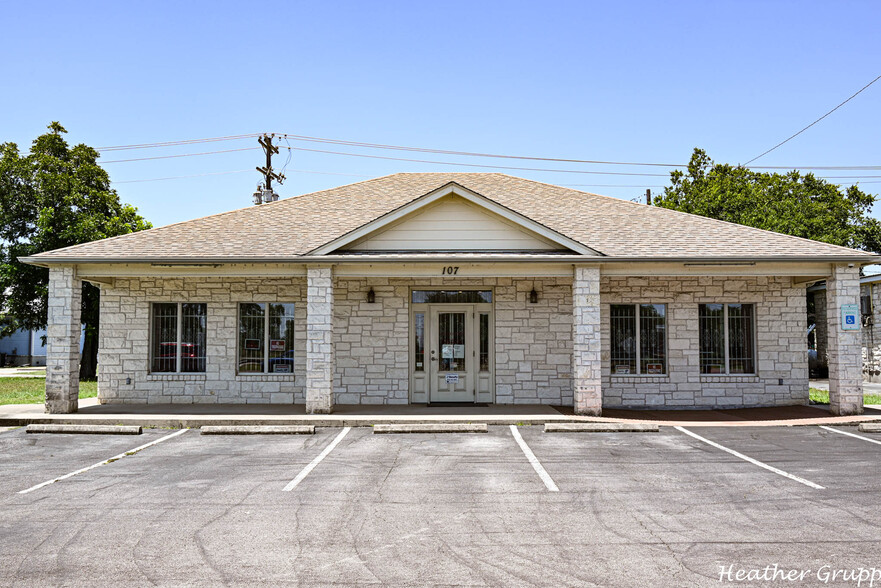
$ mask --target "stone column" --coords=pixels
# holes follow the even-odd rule
[[[319,413],[325,414],[332,412],[334,403],[333,390],[334,368],[333,323],[333,274],[331,266],[315,267],[309,266],[307,270],[307,322],[306,353],[306,412],[310,414]]]
[[[82,282],[76,277],[76,266],[50,267],[48,289],[47,330],[46,413],[72,413],[78,410],[80,351]]]
[[[574,389],[574,408],[576,414],[599,416],[602,410],[601,369],[600,283],[600,271],[598,267],[576,266],[574,271],[573,292],[573,367]]]
[[[829,375],[830,408],[834,415],[854,415],[863,413],[861,334],[860,330],[842,330],[842,317],[841,306],[847,304],[859,304],[859,268],[836,263],[833,267],[832,276],[827,280],[826,297],[827,341],[827,356]]]

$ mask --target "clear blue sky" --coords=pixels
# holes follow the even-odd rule
[[[685,163],[697,145],[717,161],[745,162],[814,120],[881,73],[881,2],[862,2],[333,2],[19,2],[6,5],[2,14],[4,91],[0,95],[0,141],[13,141],[26,148],[51,120],[59,120],[69,131],[68,139],[97,147],[271,131],[370,142],[446,149],[585,159]],[[105,164],[122,199],[137,206],[148,220],[160,225],[248,205],[259,176],[253,172],[136,183],[130,180],[253,169],[263,158],[257,150],[174,159]],[[767,165],[880,165],[881,85],[880,81],[824,121],[756,163]],[[285,197],[399,171],[475,171],[479,169],[294,152],[280,194]],[[626,198],[642,196],[646,186],[663,186],[667,178],[509,171],[516,175],[559,184],[588,184],[581,189]],[[666,170],[483,160],[328,147],[335,150],[472,163],[644,173]],[[249,140],[103,154],[102,161],[256,146]],[[862,180],[865,190],[881,194],[879,178]],[[824,172],[830,175],[881,175],[877,172]]]

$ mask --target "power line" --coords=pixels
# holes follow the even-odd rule
[[[251,172],[255,171],[252,169],[237,170],[184,175],[165,177],[130,180],[115,181],[111,181],[112,184],[137,183],[190,178],[217,175],[221,175]],[[372,177],[367,175],[335,172],[329,172],[312,170],[296,169],[290,169],[290,173],[303,173],[323,175],[340,176],[362,178],[367,178]]]
[[[823,175],[825,176],[819,176],[825,179],[851,179],[872,178],[881,178],[881,176],[877,175],[857,176],[829,176]]]
[[[632,172],[616,172],[581,170],[502,166],[482,164],[471,164],[455,162],[415,159],[344,152],[296,147],[285,147],[289,149],[310,152],[377,159],[421,163],[482,168],[561,173],[567,173],[595,175],[633,176],[644,177],[669,177],[669,174],[640,173]],[[849,178],[853,179],[881,177],[881,176],[827,176],[831,178]]]
[[[109,146],[96,148],[99,152],[137,149],[142,149],[183,145],[223,141],[238,140],[255,137],[260,135],[260,133],[251,133],[249,134],[215,137],[199,139],[192,139],[172,141],[126,145]]]
[[[314,149],[299,147],[282,147],[294,150],[319,153],[376,159],[455,166],[478,168],[498,169],[560,173],[588,174],[603,175],[668,177],[669,174],[638,173],[595,171],[520,167],[491,165],[483,164],[472,164],[456,162],[439,161],[392,157],[386,156],[353,153]]]
[[[293,152],[290,148],[290,144],[287,138],[284,139],[288,148],[288,154],[284,164],[280,173],[283,176],[287,167],[291,161]]]
[[[301,141],[333,144],[374,149],[380,149],[478,157],[589,164],[667,167],[686,167],[686,164],[674,164],[647,162],[627,162],[526,156],[447,150],[363,142],[281,133],[276,133],[286,139]],[[177,146],[222,141],[239,140],[260,136],[261,132],[247,134],[161,142],[111,146],[98,148],[99,151],[108,151],[170,147]],[[881,165],[869,165],[865,166],[753,166],[752,169],[784,170],[881,170]],[[104,163],[116,163],[115,159]],[[135,162],[148,158],[130,160]]]
[[[375,159],[454,166],[490,169],[500,169],[522,171],[531,171],[551,173],[567,173],[593,175],[607,175],[631,177],[668,177],[668,174],[656,173],[617,172],[525,167],[491,165],[487,164],[471,164],[458,162],[440,161],[374,155],[286,146],[290,155],[291,150]],[[259,147],[247,147],[242,148],[202,152],[104,161],[103,164],[108,164],[167,159],[228,153],[254,150]],[[857,176],[827,176],[831,178],[850,179],[875,178],[880,176]]]
[[[865,166],[753,166],[749,169],[776,170],[798,170],[821,171],[872,171],[881,170],[881,165],[867,165]]]
[[[334,144],[375,149],[382,149],[464,156],[558,162],[593,164],[643,166],[672,167],[687,167],[687,164],[677,164],[638,162],[607,161],[525,156],[446,150],[362,142],[280,133],[282,137],[300,141]],[[881,165],[872,165],[868,166],[755,166],[751,169],[843,170],[881,170]]]
[[[876,82],[881,79],[881,75],[880,75],[874,79],[848,98],[839,104],[819,118],[794,134],[776,145],[745,163],[744,166],[748,165],[752,162],[766,155],[799,135],[811,127],[823,120],[845,104],[854,98]]]
[[[248,147],[246,148],[242,148],[194,153],[180,154],[129,159],[105,161],[100,163],[104,164],[143,161],[195,156],[210,155],[215,154],[235,152],[254,150],[260,147]]]
[[[413,147],[360,142],[280,133],[285,138],[301,141],[336,144],[357,147],[396,150],[459,156],[482,157],[539,161],[573,163],[612,165],[643,166],[670,167],[687,167],[687,164],[677,164],[609,161],[573,159],[497,154]]]
[[[116,181],[111,181],[112,184],[121,184],[136,183],[156,181],[171,180],[187,178],[232,174],[248,172],[252,172],[255,170],[249,169],[244,169],[242,170],[237,170],[218,172],[213,172],[165,177],[144,179]]]

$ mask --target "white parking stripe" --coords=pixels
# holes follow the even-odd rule
[[[93,469],[113,462],[128,456],[133,455],[147,448],[187,432],[190,429],[183,429],[153,441],[107,459],[103,461],[81,469],[39,484],[25,490],[19,491],[19,494],[25,494],[62,480],[66,479]]]
[[[536,472],[544,483],[549,491],[555,492],[560,491],[551,477],[541,464],[522,437],[516,425],[510,425],[510,429],[515,440]]]
[[[344,427],[343,429],[331,443],[314,459],[289,483],[283,488],[283,491],[291,491],[332,451],[347,434],[351,429],[351,427]]]
[[[815,489],[824,489],[824,487],[774,467],[721,445],[694,433],[680,426],[675,426],[674,428],[690,436],[748,462]]]
[[[871,439],[863,436],[831,428],[827,426],[820,426],[820,428],[837,433],[848,436],[863,440],[868,442],[877,444],[881,445],[881,441],[875,439]]]

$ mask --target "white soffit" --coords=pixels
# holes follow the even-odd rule
[[[423,196],[310,252],[310,256],[325,255],[341,250],[350,251],[552,251],[569,250],[586,256],[602,256],[598,252],[587,247],[457,184],[450,184]]]

